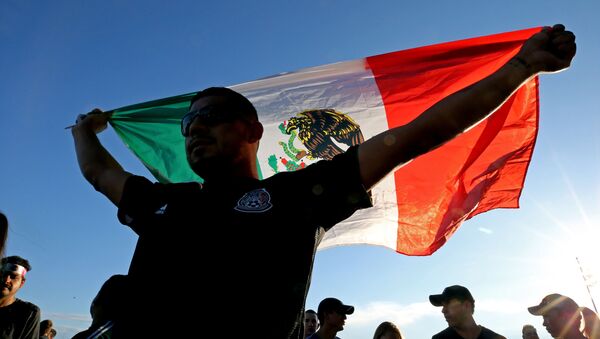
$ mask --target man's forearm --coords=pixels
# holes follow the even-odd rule
[[[534,75],[525,65],[512,58],[508,63],[486,78],[447,97],[430,108],[408,125],[411,133],[417,133],[422,137],[414,138],[417,144],[408,148],[413,152],[403,155],[410,159],[438,147],[483,120],[501,106],[526,80]]]
[[[75,126],[73,127],[72,132],[75,144],[76,153],[81,172],[84,176],[95,188],[106,196],[117,206],[120,202],[125,183],[131,174],[125,171],[106,149],[101,144],[96,134],[106,129],[109,116],[98,109],[95,110],[85,115],[80,115]]]
[[[440,146],[471,127],[489,115],[502,105],[518,87],[533,75],[524,64],[511,60],[490,76],[445,98],[431,107],[408,124],[391,129],[376,136],[362,144],[359,149],[359,158],[361,169],[361,177],[366,188],[370,188],[386,175],[397,167],[411,160]]]
[[[576,52],[575,36],[572,32],[566,31],[563,25],[558,24],[551,27],[545,27],[526,41],[513,59],[489,76],[470,86],[447,97],[431,107],[408,124],[391,129],[368,140],[359,146],[359,163],[362,183],[366,188],[370,188],[396,167],[404,164],[418,156],[436,148],[475,125],[500,107],[527,79],[540,72],[556,72],[568,68]]]
[[[77,126],[73,128],[72,132],[75,144],[76,153],[80,169],[85,178],[97,189],[99,176],[106,170],[118,170],[123,171],[123,169],[117,161],[112,156],[101,144],[96,134],[92,131],[87,129],[79,128]]]

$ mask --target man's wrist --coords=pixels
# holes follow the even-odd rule
[[[532,64],[530,63],[525,59],[519,56],[515,56],[509,60],[508,65],[520,70],[526,72],[527,76],[531,76],[536,74],[537,72],[534,68]]]

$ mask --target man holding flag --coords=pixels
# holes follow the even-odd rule
[[[304,303],[309,285],[315,251],[325,231],[352,215],[356,210],[370,206],[368,191],[393,170],[438,147],[475,125],[493,112],[528,79],[542,72],[554,72],[567,68],[575,54],[575,36],[561,25],[544,29],[527,40],[517,55],[489,76],[441,100],[410,122],[381,133],[329,160],[322,161],[295,172],[280,173],[263,180],[258,179],[256,155],[264,129],[251,102],[237,92],[224,88],[211,88],[197,93],[181,123],[189,166],[203,179],[205,183],[155,184],[126,172],[99,142],[96,134],[106,128],[110,115],[97,110],[79,117],[72,131],[80,168],[85,178],[119,208],[119,219],[140,235],[129,273],[133,284],[128,321],[115,325],[115,332],[124,336],[140,336],[154,313],[160,314],[172,337],[196,331],[194,322],[199,314],[198,307],[207,308],[215,318],[210,321],[221,335],[225,330],[233,336],[244,336],[254,320],[240,317],[239,308],[251,308],[271,317],[270,325],[261,336],[268,338],[300,337]],[[198,268],[201,280],[193,280],[186,272]],[[291,196],[285,188],[297,188],[297,194]],[[175,297],[173,288],[182,294],[184,302]],[[233,322],[228,322],[231,311],[238,316]],[[299,211],[295,217],[288,217],[291,211]]]

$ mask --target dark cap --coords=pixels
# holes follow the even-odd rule
[[[443,306],[443,303],[448,301],[452,299],[457,299],[463,301],[468,300],[474,303],[474,299],[468,289],[462,286],[457,285],[453,285],[445,288],[442,293],[443,294],[430,295],[429,299],[432,305],[437,306]]]
[[[325,298],[319,304],[317,313],[319,318],[322,318],[326,312],[330,312],[334,311],[339,313],[349,315],[354,313],[354,307],[349,305],[344,305],[339,299],[333,298]]]
[[[529,306],[528,310],[532,315],[541,316],[545,315],[548,312],[553,309],[560,309],[561,311],[574,313],[579,311],[579,306],[570,298],[556,293],[554,294],[550,294],[543,298],[539,305],[530,307]]]

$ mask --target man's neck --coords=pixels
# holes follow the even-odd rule
[[[196,173],[207,182],[226,182],[231,180],[250,179],[258,179],[259,177],[256,161],[255,160],[248,163],[242,162],[225,165],[225,164],[215,165],[202,171]]]
[[[10,305],[16,301],[16,297],[13,295],[9,295],[11,296],[1,297],[0,300],[0,308],[2,307],[6,307]]]
[[[320,339],[332,339],[336,338],[337,331],[333,329],[329,328],[325,328],[325,326],[323,326],[316,332]]]
[[[481,326],[477,325],[473,319],[468,319],[470,320],[466,322],[457,326],[452,327],[459,335],[465,339],[475,339],[480,335],[481,331]]]

